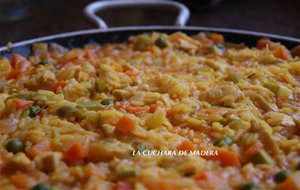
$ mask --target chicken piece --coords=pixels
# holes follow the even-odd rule
[[[47,153],[37,156],[36,159],[37,166],[38,168],[46,173],[50,173],[54,171],[57,165],[61,159],[62,158],[62,154],[59,152],[50,152],[52,153]]]
[[[115,139],[103,139],[105,140],[101,140],[91,143],[89,147],[88,158],[89,160],[93,162],[108,161],[114,158],[115,157],[123,157],[130,154],[134,149],[132,146],[122,142]]]
[[[6,163],[6,165],[4,167],[5,170],[13,171],[18,170],[26,171],[26,170],[30,169],[31,163],[30,159],[24,154],[26,153],[20,152],[16,154]]]

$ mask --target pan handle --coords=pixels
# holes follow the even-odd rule
[[[164,7],[174,9],[178,11],[178,15],[175,21],[175,25],[178,26],[185,26],[189,18],[190,14],[189,9],[183,4],[178,2],[162,0],[107,0],[103,1],[97,1],[89,4],[85,7],[84,12],[86,16],[96,24],[97,24],[98,28],[103,29],[107,29],[108,27],[106,23],[103,19],[96,15],[96,12],[104,10],[108,8],[125,7],[157,7]]]

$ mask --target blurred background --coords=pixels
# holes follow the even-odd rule
[[[249,30],[284,35],[300,38],[300,0],[203,0],[179,0],[190,8],[191,12],[191,17],[187,25],[194,26],[204,26],[228,28]],[[84,16],[83,10],[86,5],[95,0],[0,0],[0,46],[7,44],[9,41],[13,42],[54,34],[79,30],[95,28],[95,25]],[[99,13],[107,22],[110,27],[116,26],[149,25],[172,25],[176,12],[168,10],[141,9],[124,8],[122,9],[111,9]]]

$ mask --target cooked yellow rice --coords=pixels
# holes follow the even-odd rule
[[[286,189],[300,189],[300,177],[297,166],[300,161],[300,140],[299,136],[300,118],[300,91],[299,87],[300,61],[298,57],[292,57],[287,49],[279,43],[269,41],[264,48],[247,47],[240,44],[231,44],[223,41],[221,35],[200,33],[191,37],[179,32],[168,35],[159,33],[143,34],[131,37],[124,43],[88,45],[80,49],[66,49],[56,44],[33,44],[33,53],[28,59],[17,55],[11,60],[0,58],[0,190],[21,189],[37,189],[39,184],[43,184],[46,189],[50,189],[123,190],[229,189]],[[134,151],[145,150],[217,150],[220,154],[216,156],[153,156],[133,155]],[[7,144],[12,138],[22,142],[24,148],[14,153],[9,149]],[[277,181],[276,174],[285,168],[290,171],[284,179]],[[129,122],[124,125],[122,118]]]

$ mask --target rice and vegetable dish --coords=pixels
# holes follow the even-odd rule
[[[299,47],[289,50],[281,44],[267,39],[258,40],[256,47],[248,47],[244,45],[225,42],[222,35],[214,33],[201,33],[190,36],[177,32],[169,35],[160,33],[143,34],[130,37],[127,42],[110,44],[88,44],[81,48],[67,49],[57,44],[38,43],[33,45],[32,55],[25,57],[15,53],[11,59],[0,58],[0,190],[22,189],[43,190],[82,189],[91,190],[149,190],[236,189],[243,190],[266,189],[291,190],[300,189],[300,101],[299,81],[300,73]],[[151,153],[159,151],[212,152],[217,154],[185,155],[148,155],[136,153]]]

